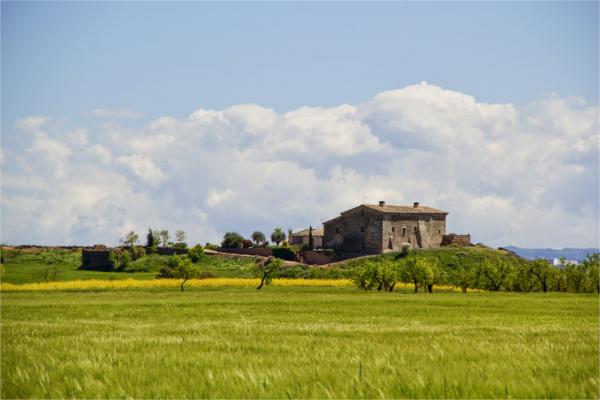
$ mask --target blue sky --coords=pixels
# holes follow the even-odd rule
[[[109,241],[128,228],[143,229],[149,225],[185,225],[195,241],[217,240],[224,231],[237,229],[246,235],[256,227],[268,232],[275,225],[301,227],[329,217],[363,199],[375,202],[384,194],[388,201],[411,203],[417,197],[457,215],[452,227],[472,233],[488,243],[540,246],[593,245],[598,243],[597,124],[598,88],[598,2],[196,3],[93,2],[44,3],[2,2],[2,79],[3,219],[26,230],[2,224],[3,239],[21,242]],[[287,180],[298,180],[297,190],[317,193],[309,198],[296,194],[278,175],[257,189],[286,204],[265,217],[259,210],[262,203],[238,212],[219,212],[216,205],[263,199],[249,187],[241,190],[241,170],[288,170]],[[204,161],[220,152],[179,154],[188,161],[173,166],[173,154],[162,154],[148,145],[220,146],[221,140],[239,153],[225,151],[207,167]],[[81,199],[61,208],[73,220],[63,228],[49,216],[43,224],[44,210],[61,203],[67,184],[82,179]],[[490,170],[490,177],[465,176],[458,152],[438,145],[450,141],[474,153],[483,144],[490,146],[470,163]],[[478,213],[456,210],[463,204],[501,214],[500,220],[517,217],[516,225],[499,230],[493,219],[484,224]],[[105,181],[124,179],[129,195],[97,195],[96,203],[88,193],[106,193],[102,173],[114,174]],[[425,158],[444,161],[438,167],[454,173],[439,181],[438,172],[397,165],[401,159],[426,165]],[[255,155],[266,146],[278,148],[277,137],[307,151],[282,148],[286,153]],[[559,224],[576,224],[560,237],[542,233]],[[129,208],[132,201],[155,217],[148,222]],[[524,187],[539,186],[529,197],[511,179],[524,180]],[[547,157],[524,153],[528,145],[547,152]],[[24,203],[38,211],[31,220],[19,207]],[[204,228],[187,225],[191,214],[203,220]],[[98,182],[87,182],[79,174],[88,168]],[[98,172],[95,167],[88,150],[105,162]],[[140,177],[151,171],[160,183],[150,184]],[[526,215],[552,215],[536,225]],[[193,190],[173,182],[174,178],[195,185]],[[173,215],[164,210],[167,204],[181,208]],[[575,153],[561,153],[560,146],[574,149]],[[330,140],[337,134],[342,151]],[[326,190],[339,183],[338,195]],[[416,115],[432,121],[412,121]],[[523,148],[506,149],[511,142]],[[105,207],[104,215],[91,212]],[[32,181],[25,189],[20,181]]]

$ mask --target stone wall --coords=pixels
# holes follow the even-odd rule
[[[187,254],[189,250],[185,249],[172,247],[157,247],[156,249],[156,253],[160,255],[166,255],[168,256],[177,254],[175,255]]]
[[[323,247],[333,249],[337,249],[348,252],[369,253],[378,253],[382,252],[382,223],[380,214],[370,209],[362,207],[358,207],[345,212],[339,217],[324,223],[324,239]]]
[[[107,271],[112,269],[113,267],[110,261],[111,250],[107,249],[82,249],[82,264],[81,269],[90,270]]]
[[[297,257],[297,261],[305,264],[314,265],[322,265],[330,263],[336,260],[335,255],[326,253],[321,251],[308,250],[298,252]]]
[[[468,246],[472,243],[471,242],[470,234],[466,234],[462,235],[452,233],[450,234],[444,235],[442,241],[441,245],[443,246],[454,245],[464,246]]]
[[[341,216],[324,223],[324,248],[340,250],[348,252],[377,253],[388,251],[399,251],[404,243],[409,243],[416,248],[424,248],[439,247],[446,232],[446,226],[445,215],[431,214],[403,214],[381,213],[365,207],[358,207],[343,213]]]
[[[272,248],[218,248],[217,251],[226,253],[237,254],[244,254],[249,255],[262,256],[267,257],[272,255]]]

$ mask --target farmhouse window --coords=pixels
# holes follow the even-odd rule
[[[402,230],[402,236],[405,236],[406,232],[406,227],[403,227]]]
[[[360,227],[360,232],[365,232],[365,227],[363,226]]]
[[[391,227],[393,228],[391,230],[393,234],[395,231],[395,227]]]
[[[335,233],[340,233],[340,228],[336,226],[335,231]]]
[[[415,235],[417,232],[417,226],[414,226],[414,230],[413,228]]]

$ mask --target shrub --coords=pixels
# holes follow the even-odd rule
[[[294,261],[295,259],[295,254],[293,250],[292,250],[288,247],[275,247],[272,249],[272,253],[274,257],[285,260]]]
[[[239,233],[235,232],[228,232],[223,236],[223,240],[221,246],[221,247],[226,248],[242,248],[244,239]]]
[[[200,259],[204,253],[204,248],[199,244],[197,244],[188,251],[188,256],[191,260],[192,262],[196,262],[200,260]]]
[[[214,244],[208,243],[208,241],[204,247],[206,249],[216,251],[219,249],[219,246]]]
[[[253,242],[251,240],[245,239],[243,241],[242,239],[242,244],[243,248],[249,248],[253,246]]]

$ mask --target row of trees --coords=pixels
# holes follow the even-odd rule
[[[600,254],[589,255],[581,264],[569,263],[563,260],[562,265],[558,267],[551,265],[545,260],[511,262],[500,258],[485,259],[477,265],[460,265],[450,268],[444,267],[438,258],[431,256],[424,256],[411,252],[396,259],[382,259],[366,262],[364,266],[357,268],[353,280],[360,289],[369,290],[373,289],[393,291],[398,282],[414,285],[415,294],[421,287],[424,291],[433,292],[434,285],[447,284],[460,287],[464,293],[470,288],[494,291],[503,290],[524,292],[537,291],[548,292],[546,291],[600,292],[599,270],[600,266]]]
[[[177,247],[183,245],[187,246],[185,242],[187,235],[184,230],[177,230],[175,234],[175,242],[170,241],[170,235],[169,231],[165,229],[161,230],[153,230],[149,228],[147,235],[146,247],[157,247],[162,244],[163,247],[170,247],[174,246]],[[140,236],[135,231],[131,231],[118,241],[124,245],[124,246],[132,248],[140,241]]]
[[[269,244],[264,233],[260,231],[254,231],[251,236],[251,240],[245,238],[237,232],[228,232],[223,236],[223,240],[220,247],[227,248],[246,248],[254,246],[257,247],[267,247]],[[279,227],[278,227],[273,230],[270,236],[271,241],[275,243],[278,246],[285,241],[287,237],[285,232]],[[290,235],[292,230],[287,230]]]

